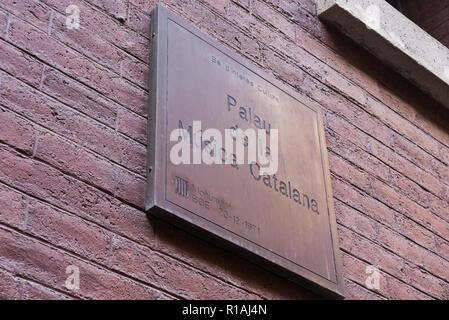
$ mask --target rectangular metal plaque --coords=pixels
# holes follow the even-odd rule
[[[148,124],[148,178],[146,208],[148,212],[192,230],[221,245],[236,249],[236,252],[292,280],[328,296],[343,297],[341,267],[323,125],[319,107],[258,69],[242,58],[163,7],[158,5],[152,14],[151,99]],[[213,128],[223,132],[228,128],[278,130],[278,171],[274,174],[261,175],[258,164],[174,164],[170,157],[171,149],[179,142],[169,140],[173,131],[185,129],[193,141],[196,132],[192,132],[193,121],[201,121],[202,130]],[[223,148],[223,158],[235,151]]]

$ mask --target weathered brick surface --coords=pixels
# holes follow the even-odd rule
[[[130,2],[129,9],[129,18],[126,23],[129,28],[144,36],[145,37],[149,38],[150,32],[150,17],[148,13],[146,13],[140,8],[131,3]]]
[[[0,184],[0,221],[3,223],[8,224],[16,228],[22,228],[25,220],[26,208],[26,200],[24,196],[19,193],[12,190]]]
[[[115,238],[112,245],[112,258],[110,262],[112,268],[117,269],[127,274],[132,274],[136,277],[142,280],[153,284],[167,291],[172,292],[183,298],[196,299],[260,299],[257,295],[249,293],[239,288],[232,286],[221,281],[212,280],[210,276],[185,265],[171,258],[153,252],[149,249],[127,241],[117,241]]]
[[[0,142],[10,145],[24,153],[29,155],[33,155],[33,147],[35,144],[36,137],[35,139],[36,132],[34,129],[33,124],[27,121],[8,110],[0,106],[0,127],[3,129],[0,134]]]
[[[128,2],[123,0],[111,0],[107,1],[97,0],[88,0],[87,2],[97,7],[101,10],[110,15],[122,23],[126,21],[127,17],[128,6]]]
[[[116,299],[165,299],[171,297],[151,287],[150,287],[116,274],[104,268],[71,255],[52,246],[47,245],[41,242],[27,237],[14,231],[3,228],[0,228],[0,238],[3,245],[0,249],[0,254],[6,261],[4,268],[10,272],[29,279],[35,282],[43,283],[55,289],[80,298],[101,299],[109,298]],[[66,280],[66,267],[70,265],[76,265],[80,270],[80,290],[68,290],[65,284]]]
[[[0,71],[0,76],[2,80],[2,86],[0,89],[0,96],[4,105],[19,114],[41,125],[47,129],[55,132],[69,139],[122,165],[140,174],[144,174],[145,170],[145,147],[132,140],[116,134],[115,129],[105,126],[77,111],[53,99],[49,99],[46,95],[39,91],[29,87],[10,76]]]
[[[0,36],[1,38],[5,38],[6,36],[8,18],[8,14],[0,11]]]
[[[13,19],[10,26],[9,37],[10,41],[21,49],[34,54],[40,59],[45,60],[49,65],[57,68],[73,77],[82,76],[83,80],[82,82],[94,88],[115,101],[127,106],[133,110],[140,114],[145,114],[146,110],[146,93],[137,87],[125,81],[116,73],[88,59],[73,49],[57,41],[49,35],[19,19]]]
[[[78,0],[62,0],[58,1],[50,0],[39,0],[65,16],[65,9],[70,5],[77,5],[82,13],[82,28],[95,32],[107,41],[122,49],[126,52],[144,61],[148,61],[149,48],[147,39],[131,30],[123,27],[121,22],[111,18],[105,13],[93,6],[89,5],[86,1]],[[113,7],[111,3],[106,5],[110,7]],[[107,1],[97,1],[104,3]]]
[[[30,202],[26,219],[25,232],[31,234],[57,246],[69,250],[90,260],[105,263],[107,262],[111,239],[111,234],[103,229],[76,216],[64,213],[34,200]]]
[[[41,90],[51,96],[74,109],[75,109],[97,120],[111,128],[115,128],[115,124],[119,107],[119,105],[110,100],[106,99],[102,95],[64,74],[55,69],[48,67],[46,67],[42,74]]]
[[[20,285],[17,279],[11,273],[6,271],[2,269],[0,269],[0,298],[3,300],[7,300],[20,299],[22,298],[20,289]]]
[[[40,83],[42,73],[43,65],[33,58],[23,53],[15,47],[4,41],[0,40],[0,55],[2,58],[0,62],[1,69],[9,73],[14,75],[18,78],[31,85],[37,87]]]
[[[41,1],[31,0],[16,1],[14,0],[5,0],[1,2],[0,7],[9,12],[22,19],[26,20],[30,23],[44,30],[47,30],[50,23],[51,16],[51,12],[46,5],[40,2]]]
[[[38,283],[26,280],[21,281],[22,290],[22,294],[21,299],[36,300],[70,300],[75,298],[59,292],[50,288],[48,288]]]
[[[146,120],[148,97],[150,14],[157,0],[27,0],[19,1],[5,0],[0,3],[0,247],[0,299],[183,299],[301,299],[315,297],[312,293],[259,267],[166,223],[147,216],[143,211],[145,180]],[[317,17],[314,0],[164,0],[160,2],[286,84],[321,105],[323,109],[335,206],[344,271],[344,287],[348,299],[449,299],[449,111],[436,103],[337,31],[323,25]],[[81,28],[69,30],[65,25],[66,7],[72,3],[80,7]],[[81,290],[69,290],[65,285],[68,265],[80,267]],[[380,270],[380,289],[369,289],[366,284],[366,267],[372,265]]]

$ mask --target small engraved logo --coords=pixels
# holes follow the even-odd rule
[[[189,198],[189,182],[177,176],[176,177],[176,190],[175,188],[176,193],[186,198]]]

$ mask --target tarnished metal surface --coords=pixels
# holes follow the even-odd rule
[[[194,226],[193,231],[204,230],[207,237],[213,241],[228,243],[243,249],[241,253],[292,279],[336,296],[342,296],[342,279],[329,173],[322,120],[318,106],[312,104],[303,97],[262,72],[162,7],[157,7],[153,13],[152,66],[152,100],[149,110],[149,133],[147,211],[185,226]],[[215,128],[223,132],[225,128],[237,127],[243,129],[264,127],[279,130],[279,167],[276,174],[264,177],[259,174],[257,165],[242,164],[236,165],[172,164],[169,155],[174,142],[169,141],[170,133],[181,126],[187,130],[197,119],[201,121],[202,129]]]

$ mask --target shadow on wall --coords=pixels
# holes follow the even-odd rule
[[[375,82],[376,87],[370,87],[366,84],[368,90],[380,94],[380,98],[392,103],[390,106],[393,110],[407,118],[412,117],[412,119],[421,119],[428,123],[429,126],[435,126],[442,131],[449,135],[449,109],[445,107],[430,97],[425,93],[366,50],[345,35],[338,31],[335,27],[324,25],[326,31],[331,40],[336,53],[340,55],[351,65],[363,72]]]

